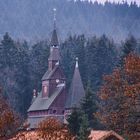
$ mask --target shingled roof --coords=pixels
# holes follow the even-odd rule
[[[78,66],[78,60],[76,60],[75,70],[74,73],[71,86],[70,89],[70,91],[69,91],[66,103],[66,108],[68,108],[79,107],[81,99],[85,96],[85,92],[83,86],[80,74]]]
[[[92,130],[90,136],[88,137],[92,139],[90,140],[105,140],[109,138],[112,139],[109,137],[112,137],[116,140],[124,140],[122,137],[113,131],[112,130],[110,131],[94,130]]]
[[[56,90],[55,91],[52,95],[53,96],[51,96],[47,98],[42,98],[42,92],[41,92],[33,103],[28,110],[28,112],[32,111],[47,110],[56,98],[62,91],[64,88],[64,86],[57,86]]]
[[[58,68],[59,69],[60,69],[61,72],[62,70],[59,65],[56,65],[53,70],[47,70],[47,72],[43,75],[42,80],[42,81],[51,79],[51,78]],[[65,76],[63,76],[64,78],[65,80]]]
[[[57,33],[56,29],[54,29],[52,34],[51,43],[50,45],[53,46],[58,46],[59,44],[58,40]]]

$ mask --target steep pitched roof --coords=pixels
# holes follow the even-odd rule
[[[85,92],[83,86],[80,74],[78,66],[78,61],[77,59],[75,69],[71,85],[70,90],[68,94],[67,100],[66,103],[66,108],[68,108],[79,107],[81,99],[85,96]]]
[[[50,45],[53,46],[58,46],[59,44],[58,40],[57,33],[56,29],[54,29],[52,34],[51,43]]]
[[[63,70],[60,68],[60,65],[56,65],[53,70],[49,70],[43,75],[42,80],[42,81],[46,80],[51,79],[51,78],[58,68],[59,69],[60,69],[61,72]],[[63,76],[65,80],[65,76],[63,74]],[[63,73],[63,72],[60,73],[64,74]]]
[[[90,140],[104,140],[109,137],[112,136],[116,137],[118,140],[124,140],[122,137],[113,131],[105,131],[97,130],[99,131],[95,130],[92,130],[90,136],[88,137],[92,139]]]
[[[28,110],[28,112],[33,111],[45,110],[49,109],[50,106],[57,97],[62,91],[64,88],[64,86],[57,86],[56,90],[55,91],[50,97],[46,98],[42,98],[42,94],[41,92],[33,103]]]
[[[45,74],[43,75],[42,80],[42,81],[46,80],[50,78],[50,75],[53,75],[51,73],[53,72],[51,70],[47,70]]]

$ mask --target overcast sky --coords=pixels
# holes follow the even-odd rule
[[[140,0],[127,0],[128,4],[129,3],[132,1],[136,1],[140,6]],[[117,1],[122,2],[122,0],[108,0],[109,1],[113,1],[111,2],[115,1],[113,2],[119,2]],[[103,2],[107,1],[105,0],[97,0],[98,1],[103,3]],[[96,0],[91,0],[92,1],[96,1]],[[126,0],[124,0],[124,1],[125,1]]]

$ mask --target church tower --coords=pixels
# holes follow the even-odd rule
[[[51,44],[50,51],[50,55],[48,61],[48,67],[49,65],[48,69],[51,70],[53,69],[56,63],[60,61],[59,47],[58,36],[57,38],[56,24],[55,9],[54,10],[54,27],[53,31],[50,46]]]
[[[64,114],[66,98],[66,81],[65,76],[59,62],[60,60],[59,48],[59,44],[57,34],[56,25],[56,21],[55,14],[56,10],[54,8],[54,27],[50,43],[50,55],[48,59],[48,69],[45,73],[42,78],[42,89],[38,96],[36,98],[34,95],[34,99],[29,109],[28,110],[28,122],[29,122],[31,126],[29,127],[33,128],[37,127],[36,124],[42,120],[48,117],[54,117],[62,121],[63,123],[64,118]]]
[[[54,28],[53,30],[51,39],[50,44],[50,55],[48,59],[48,70],[44,75],[42,78],[42,97],[46,97],[47,98],[51,96],[55,89],[57,85],[57,84],[64,83],[65,83],[65,77],[63,72],[59,64],[60,60],[59,47],[59,43],[57,34],[56,25],[56,19],[55,15],[56,9],[54,9]]]
[[[34,89],[33,94],[33,99],[31,103],[31,105],[28,110],[28,123],[30,124],[30,128],[37,128],[39,122],[49,117],[53,117],[59,120],[64,123],[65,121],[65,116],[70,114],[71,110],[76,107],[77,108],[79,108],[80,102],[80,101],[85,95],[85,94],[80,74],[78,64],[78,58],[76,58],[76,61],[74,73],[70,89],[68,93],[67,94],[66,85],[66,79],[63,71],[60,64],[60,63],[59,43],[58,39],[56,27],[56,9],[54,9],[54,21],[53,30],[50,43],[50,54],[48,60],[48,69],[45,73],[42,78],[42,88],[40,92],[38,94]]]

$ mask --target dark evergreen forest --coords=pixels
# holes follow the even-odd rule
[[[57,19],[58,31],[60,35],[61,40],[64,40],[67,36],[77,34],[84,34],[89,37],[90,36],[97,35],[98,37],[104,34],[110,37],[114,38],[115,41],[119,41],[125,39],[128,34],[132,34],[136,37],[140,36],[140,8],[133,1],[130,6],[125,2],[122,4],[118,4],[106,2],[105,5],[98,4],[97,2],[93,3],[87,1],[87,0],[83,1],[77,0],[75,3],[74,0],[5,0],[0,0],[0,36],[2,37],[5,32],[9,32],[13,38],[20,39],[24,39],[33,41],[37,40],[44,39],[50,36],[52,27],[53,11],[51,10],[55,7],[57,10]]]
[[[3,94],[13,108],[22,115],[26,116],[26,112],[31,102],[33,89],[37,89],[38,93],[41,89],[41,78],[47,69],[50,43],[51,32],[53,27],[52,21],[53,17],[52,8],[57,7],[57,21],[58,33],[60,41],[61,63],[67,78],[67,85],[69,88],[74,68],[75,60],[77,56],[79,59],[79,63],[80,71],[85,89],[90,85],[91,90],[95,92],[99,89],[102,83],[103,75],[110,74],[115,67],[122,65],[121,59],[130,51],[133,50],[138,53],[140,52],[139,36],[140,24],[140,8],[133,2],[130,6],[125,2],[122,4],[112,4],[106,1],[105,5],[98,4],[97,2],[93,3],[77,1],[55,0],[40,0],[33,2],[36,0],[12,0],[6,0],[8,1],[0,0],[0,30],[1,34],[0,55],[0,84],[3,89]],[[120,42],[115,42],[119,40],[123,40]],[[129,33],[133,34],[134,36],[130,35]],[[31,39],[33,43],[30,43]]]
[[[46,71],[48,62],[47,61],[49,54],[49,48],[50,44],[48,40],[39,41],[32,45],[25,41],[21,42],[12,39],[10,35],[7,32],[3,37],[0,47],[0,84],[3,89],[3,94],[8,101],[15,110],[23,115],[25,115],[28,108],[31,102],[32,97],[33,89],[35,89],[39,92],[41,89],[41,79],[43,75]],[[113,40],[108,38],[105,34],[100,37],[95,37],[86,38],[84,35],[70,36],[64,40],[66,41],[60,43],[61,60],[61,64],[63,68],[67,78],[67,86],[69,86],[72,76],[74,69],[75,62],[75,58],[78,57],[79,59],[79,63],[80,71],[84,85],[85,89],[90,85],[91,89],[95,92],[97,91],[102,83],[102,79],[103,75],[111,73],[113,69],[121,64],[121,59],[124,55],[124,47],[127,54],[129,53],[127,52],[133,50],[139,53],[140,49],[140,45],[136,39],[132,36],[130,36],[123,42],[119,46],[115,44]]]
[[[68,126],[72,133],[77,136],[79,140],[84,139],[89,135],[90,127],[97,130],[102,129],[110,129],[122,134],[127,138],[128,136],[124,130],[139,132],[138,126],[139,112],[138,113],[133,109],[133,105],[137,106],[138,100],[134,100],[130,103],[130,93],[137,93],[137,99],[139,99],[139,84],[140,42],[140,9],[134,1],[129,6],[126,1],[121,4],[107,2],[103,5],[96,2],[92,3],[92,2],[77,0],[5,0],[0,0],[0,82],[0,98],[3,104],[1,102],[1,114],[4,114],[3,106],[12,107],[13,115],[20,119],[20,123],[27,118],[27,110],[31,104],[34,88],[37,92],[41,92],[41,79],[48,68],[48,59],[50,52],[50,43],[51,33],[53,29],[53,8],[57,8],[57,30],[60,44],[59,47],[61,58],[60,63],[66,76],[68,89],[69,89],[74,70],[76,57],[78,57],[79,63],[79,68],[86,95],[81,101],[78,109],[75,108],[68,119],[69,124]],[[110,114],[114,111],[117,119],[114,120],[114,115],[113,115],[112,123],[110,123]],[[6,125],[10,126],[10,129],[14,128],[9,125],[6,117],[1,115],[5,119]],[[2,124],[1,127],[6,133],[10,133],[7,128],[3,129]],[[130,110],[125,114],[124,108]],[[107,98],[106,93],[110,93],[108,95],[109,101]],[[126,93],[129,94],[128,98],[126,98]],[[121,110],[124,113],[122,118]],[[126,130],[126,124],[129,124],[127,128]],[[80,137],[84,135],[86,136],[84,138]],[[125,126],[123,131],[122,125]],[[129,75],[125,73],[129,71]],[[4,119],[0,119],[2,123]],[[110,94],[114,95],[111,98]]]

